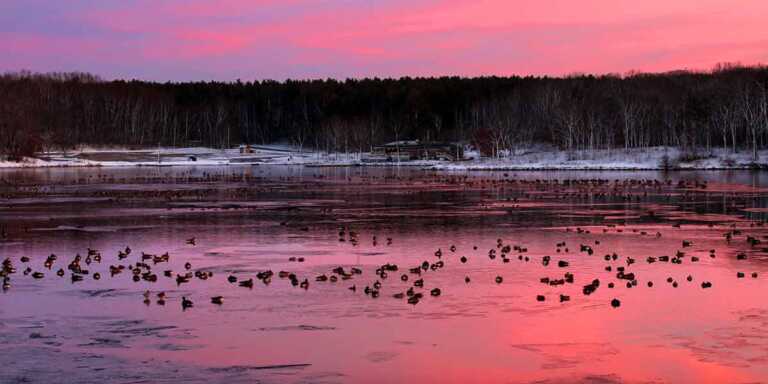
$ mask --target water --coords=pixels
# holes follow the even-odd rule
[[[310,382],[314,383],[381,382],[761,382],[768,376],[768,307],[764,295],[768,270],[764,243],[749,245],[747,235],[765,242],[766,174],[750,172],[497,172],[441,173],[408,168],[203,167],[199,168],[165,168],[0,170],[0,225],[6,234],[0,242],[0,259],[10,258],[19,271],[11,276],[11,287],[0,295],[0,383],[99,382]],[[110,278],[109,266],[135,264],[142,253],[171,255],[168,263],[150,264],[158,282],[134,282],[128,270]],[[103,261],[84,266],[91,273],[77,283],[55,275],[79,253],[85,258],[88,248],[99,250]],[[185,274],[187,261],[193,271],[213,272],[213,278],[178,285],[162,271]],[[335,282],[314,281],[338,266],[361,268],[363,274]],[[267,269],[276,272],[268,286],[256,279],[252,290],[226,281],[231,274],[244,281]],[[407,291],[421,277],[424,297],[414,306],[392,296]],[[310,283],[306,291],[277,276],[278,271],[291,272]],[[637,285],[629,289],[616,273],[620,265],[636,275]],[[414,276],[408,269],[440,260],[445,266]],[[647,261],[648,256],[673,256],[682,251],[681,264]],[[384,279],[374,273],[385,262],[399,266]],[[567,271],[575,282],[549,286],[541,278],[562,279]],[[362,292],[378,280],[382,283],[377,299]],[[595,292],[585,296],[582,289],[596,278],[601,283]],[[500,256],[505,245],[528,249],[524,252],[510,250],[506,264]],[[46,275],[40,280],[21,274],[27,266]],[[59,257],[50,271],[42,265],[52,252]],[[181,297],[191,298],[195,306],[182,311]],[[128,245],[133,252],[122,261],[116,255]],[[223,306],[211,303],[212,296],[223,296]],[[157,305],[159,291],[166,294],[165,305]],[[729,243],[724,233],[740,230]],[[580,252],[581,245],[589,245],[595,253]],[[429,296],[433,287],[441,290],[440,297]],[[543,266],[542,256],[552,256],[549,266]],[[644,184],[638,180],[659,180],[660,184]]]

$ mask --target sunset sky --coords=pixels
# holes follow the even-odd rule
[[[1,0],[0,5],[0,71],[88,71],[106,78],[138,78],[157,81],[312,78],[383,77],[455,75],[561,75],[580,72],[595,73],[623,73],[631,70],[662,71],[677,69],[707,69],[720,62],[768,63],[768,0],[655,0],[635,1],[613,0],[548,0],[528,1],[506,0],[153,0]]]

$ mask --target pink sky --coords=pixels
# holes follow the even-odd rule
[[[27,69],[35,71],[87,71],[109,78],[137,78],[153,80],[206,80],[375,77],[462,75],[561,75],[573,73],[624,73],[632,70],[661,71],[680,69],[708,69],[720,62],[768,63],[768,0],[647,0],[643,1],[603,0],[560,1],[474,0],[164,0],[2,0],[0,10],[0,72]]]

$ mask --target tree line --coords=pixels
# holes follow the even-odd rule
[[[462,77],[283,81],[162,83],[124,80],[106,81],[88,73],[8,73],[0,76],[0,154],[13,158],[53,149],[69,149],[79,145],[172,146],[200,145],[225,149],[242,143],[261,144],[287,141],[301,148],[328,151],[362,152],[384,142],[411,139],[471,143],[490,156],[502,156],[538,143],[550,144],[564,151],[665,146],[702,150],[720,146],[732,151],[750,151],[756,159],[758,150],[768,145],[768,66],[721,65],[708,72],[680,71],[656,74],[633,73],[625,75],[575,75],[564,77]]]

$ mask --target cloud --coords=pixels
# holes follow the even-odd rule
[[[719,62],[739,61],[747,65],[768,60],[768,32],[761,17],[768,13],[768,2],[745,0],[736,7],[726,0],[631,1],[585,0],[577,2],[558,0],[521,1],[509,0],[254,0],[132,0],[76,0],[65,2],[6,0],[0,4],[0,50],[9,54],[0,59],[0,70],[86,70],[110,78],[135,77],[156,80],[259,79],[388,76],[551,74],[558,75],[579,72],[665,71],[680,68],[706,69]]]

